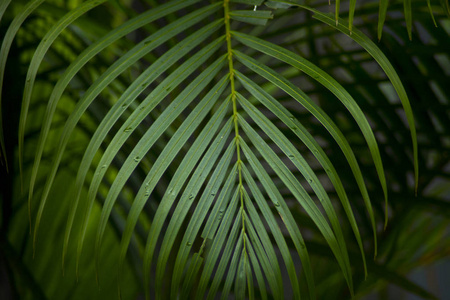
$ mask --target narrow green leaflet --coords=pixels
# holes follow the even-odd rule
[[[340,4],[340,0],[336,0],[335,3],[335,20],[337,26],[338,24],[339,18]]]
[[[352,29],[353,25],[354,16],[356,8],[356,0],[350,0],[349,3],[349,19],[348,21],[349,25],[348,29],[349,27],[350,34],[352,33]],[[338,25],[337,23],[336,25]]]
[[[3,85],[4,80],[6,63],[8,56],[10,50],[14,39],[17,33],[21,27],[23,23],[28,17],[44,0],[35,0],[29,2],[24,8],[21,13],[17,15],[11,23],[9,27],[2,40],[2,45],[0,51],[0,107],[2,107],[2,103]],[[0,141],[1,153],[3,153],[6,166],[7,166],[7,162],[4,138],[3,133],[3,125],[2,113],[0,113]],[[19,168],[21,180],[21,184],[23,188],[23,157],[19,156]],[[8,4],[10,0],[2,3],[3,7],[2,16],[6,9]],[[19,149],[23,149],[23,143],[19,143]],[[31,221],[31,212],[29,207],[29,218]]]
[[[429,12],[435,26],[436,27],[438,27],[435,19],[433,11],[431,5],[431,0],[427,0],[427,6],[429,10]]]
[[[230,0],[230,2],[240,3],[244,4],[253,5],[259,6],[260,5],[265,1],[263,0]]]
[[[12,0],[5,0],[0,3],[0,22],[7,8],[11,1]]]
[[[256,10],[236,10],[230,12],[230,17],[235,20],[255,25],[260,25],[264,26],[266,25],[268,20],[273,18],[273,16],[271,11]]]
[[[444,11],[449,18],[450,16],[450,5],[448,0],[440,0],[441,5]]]
[[[380,40],[382,36],[383,28],[385,22],[389,0],[380,0],[379,8],[378,25],[377,34],[378,32],[378,40]]]
[[[411,0],[404,0],[403,3],[404,7],[404,11],[407,29],[408,35],[410,40],[412,40],[412,17],[411,4]]]

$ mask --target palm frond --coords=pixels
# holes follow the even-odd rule
[[[413,167],[415,193],[421,195],[420,156],[410,91],[401,68],[389,60],[383,44],[375,45],[354,20],[378,14],[378,20],[363,29],[380,39],[383,28],[388,28],[382,41],[413,39],[413,17],[421,18],[410,0],[402,2],[407,31],[390,21],[388,0],[358,11],[356,0],[335,3],[334,14],[320,12],[322,3],[301,5],[293,1],[238,0],[227,1],[174,0],[162,3],[134,1],[140,13],[123,4],[94,0],[69,8],[57,1],[32,0],[12,17],[9,9],[22,5],[5,1],[0,4],[0,19],[4,14],[10,20],[0,51],[0,92],[1,96],[12,46],[21,48],[18,58],[25,67],[18,77],[24,81],[18,133],[17,164],[28,202],[28,216],[33,233],[29,251],[41,255],[40,239],[57,238],[63,250],[47,252],[36,272],[43,272],[46,262],[58,259],[79,278],[96,275],[97,282],[112,286],[111,273],[117,274],[120,294],[130,295],[123,282],[133,276],[142,282],[146,298],[227,298],[231,293],[237,298],[284,299],[292,294],[295,299],[324,297],[317,285],[332,280],[349,295],[361,295],[367,290],[358,275],[367,278],[367,289],[376,285],[379,278],[388,279],[412,292],[431,298],[429,294],[394,271],[396,259],[390,247],[395,247],[395,237],[379,248],[379,236],[389,234],[379,231],[377,218],[384,213],[386,229],[389,214],[404,206],[394,203],[388,212],[388,196],[399,201],[391,182],[400,185],[399,191],[406,193],[411,189],[402,170],[390,170],[394,161],[405,168]],[[423,56],[435,87],[446,83],[432,72],[444,65]],[[317,257],[332,261],[332,272],[316,271]],[[385,265],[365,260],[369,250],[385,259]],[[343,33],[354,43],[351,49],[344,48],[336,34]],[[316,40],[325,37],[334,50],[316,48]],[[105,14],[118,8],[129,20]],[[425,24],[439,23],[443,14],[432,15]],[[20,43],[21,36],[27,36],[24,25],[37,28]],[[6,157],[7,142],[1,134],[2,157]],[[364,67],[365,62],[375,64],[378,75]],[[428,1],[421,6],[424,15],[433,9]],[[442,40],[446,30],[436,30],[434,40]],[[438,120],[444,125],[449,116],[436,112]],[[51,228],[51,215],[58,215],[54,222],[59,228]],[[341,18],[348,3],[348,21]],[[419,126],[433,126],[420,117]],[[54,286],[44,292],[56,296]],[[41,5],[51,8],[46,16]],[[384,106],[381,114],[373,104]],[[400,99],[394,108],[389,101]],[[431,239],[441,231],[438,225]],[[96,20],[102,12],[108,17]],[[74,284],[66,280],[68,289]]]

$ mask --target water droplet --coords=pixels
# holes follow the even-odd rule
[[[314,181],[310,178],[309,180],[308,178],[308,182],[311,183]]]
[[[128,132],[132,131],[133,128],[130,126],[131,127],[127,127],[124,131],[124,132]]]
[[[191,242],[187,242],[187,244],[185,244],[189,247],[193,245],[192,244]]]
[[[150,191],[147,190],[145,193],[145,197],[146,195],[147,197],[150,195]]]
[[[292,115],[289,119],[292,121],[296,120],[295,119]]]
[[[121,105],[122,108],[126,108],[127,106],[127,104],[125,103]]]
[[[222,209],[218,211],[220,212],[219,213],[223,214],[224,212],[224,210]]]
[[[147,45],[151,43],[153,41],[149,40],[147,41],[146,42],[145,40],[144,45]]]
[[[215,193],[211,193],[211,196],[214,197],[215,195]]]
[[[316,156],[317,154],[318,156],[319,152],[318,150],[314,150],[313,152]]]
[[[190,194],[189,197],[189,198],[191,201],[194,197],[194,195]]]
[[[292,130],[294,131],[298,129],[297,128],[296,126],[292,126],[291,129]]]
[[[293,156],[292,154],[287,156],[291,159],[295,159],[294,155]]]
[[[101,169],[103,169],[107,167],[107,165],[102,165]]]
[[[134,156],[134,161],[137,162],[141,161],[140,160],[140,156],[136,156],[135,158]]]
[[[146,88],[147,86],[147,84],[145,83],[141,85],[141,87]]]
[[[281,205],[277,202],[275,202],[275,206],[278,207]]]

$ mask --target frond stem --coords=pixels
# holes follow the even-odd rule
[[[239,189],[241,206],[242,222],[242,229],[245,233],[245,221],[244,206],[242,177],[241,166],[242,162],[241,160],[240,145],[239,143],[240,139],[238,123],[238,117],[236,96],[234,76],[233,55],[231,40],[230,17],[229,4],[229,0],[224,0],[224,18],[226,34],[227,49],[228,55],[229,71],[230,75],[231,97],[232,102],[233,106],[233,118],[235,130],[235,136],[237,156],[238,171],[239,181]],[[246,247],[244,237],[243,246],[245,252]]]

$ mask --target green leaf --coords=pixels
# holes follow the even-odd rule
[[[272,12],[270,11],[265,11],[259,10],[255,11],[249,10],[236,10],[230,12],[230,17],[235,20],[255,25],[260,25],[264,26],[266,25],[268,20],[273,18]]]
[[[389,0],[380,0],[379,10],[378,23],[378,40],[380,40],[382,35],[384,23],[385,23],[386,16],[389,2]]]
[[[23,23],[28,17],[44,0],[35,0],[28,3],[22,10],[14,19],[11,23],[5,35],[2,40],[2,45],[0,51],[0,107],[2,107],[3,81],[4,83],[5,69],[7,60],[11,46],[16,35]],[[6,156],[6,152],[2,125],[0,130],[0,141],[1,151],[5,156],[5,162],[7,166]],[[19,154],[19,170],[21,179],[20,180],[22,188],[23,186],[23,156]],[[19,153],[23,153],[23,142],[21,142],[19,137]],[[4,1],[2,6],[4,10],[3,9],[2,15],[6,9],[8,1]],[[31,224],[31,212],[29,207],[29,219]],[[0,120],[1,124],[3,124],[2,113],[0,116]],[[30,232],[31,230],[31,225],[30,226]]]
[[[230,2],[240,3],[244,4],[253,5],[257,5],[257,6],[261,5],[264,1],[265,0],[230,0]]]
[[[352,31],[353,23],[354,19],[354,15],[356,8],[356,0],[350,0],[349,3],[349,18],[348,22],[349,24],[349,28],[350,34]],[[337,23],[336,25],[338,25]]]
[[[412,40],[412,17],[411,4],[411,0],[404,0],[403,3],[404,7],[404,11],[407,29],[408,35],[410,40]]]
[[[438,27],[435,19],[433,11],[431,5],[431,0],[427,0],[427,4],[429,12],[435,26],[436,27]]]

